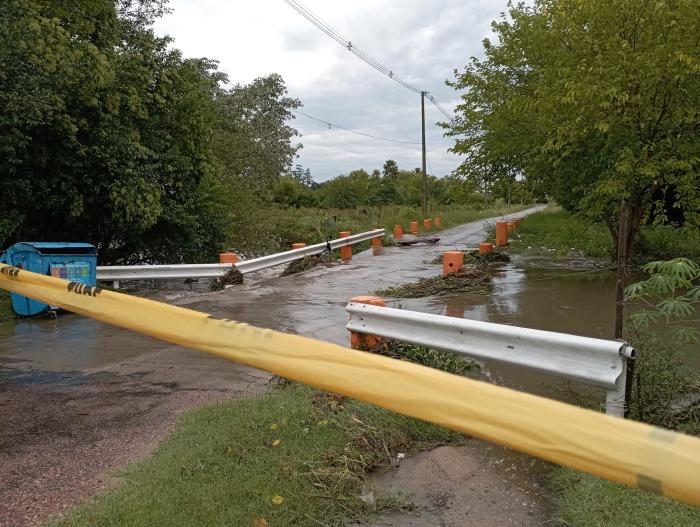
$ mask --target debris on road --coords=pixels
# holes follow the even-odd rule
[[[416,238],[399,240],[395,242],[402,246],[409,246],[422,243],[432,244],[436,244],[440,241],[440,237],[414,237]]]
[[[242,284],[244,280],[243,274],[234,266],[227,273],[220,277],[215,279],[212,283],[210,287],[210,291],[219,291],[224,289],[228,285]]]
[[[417,282],[375,291],[376,295],[403,298],[419,298],[429,296],[441,296],[458,293],[481,294],[489,294],[493,287],[493,280],[486,272],[473,268],[465,267],[457,272],[444,276],[421,279]]]
[[[311,269],[322,263],[332,262],[334,259],[331,253],[326,252],[318,255],[309,255],[302,258],[302,259],[291,262],[279,276],[285,276],[300,273]]]

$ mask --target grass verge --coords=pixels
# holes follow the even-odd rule
[[[553,488],[559,497],[556,515],[560,524],[570,527],[655,527],[659,526],[692,527],[700,525],[700,508],[694,507],[669,500],[657,494],[616,484],[593,476],[568,469],[561,468],[554,470],[551,480]]]
[[[363,403],[289,383],[258,398],[228,401],[191,411],[181,417],[173,434],[166,439],[152,457],[124,469],[122,483],[93,501],[72,511],[52,524],[56,527],[95,525],[107,526],[272,525],[342,525],[367,518],[373,508],[380,510],[407,507],[405,502],[379,496],[373,507],[360,499],[371,469],[389,465],[399,452],[409,452],[462,441],[461,435]]]
[[[515,252],[527,252],[531,254],[542,254],[554,256],[585,256],[613,260],[614,250],[612,239],[606,227],[601,223],[590,223],[581,218],[562,210],[557,206],[550,206],[546,210],[527,216],[525,220],[510,237],[509,250]],[[681,256],[700,261],[700,231],[661,225],[659,226],[643,226],[635,245],[635,258],[641,262],[657,260],[665,260]]]
[[[286,208],[273,207],[251,211],[250,216],[244,224],[239,225],[239,230],[231,235],[228,245],[241,255],[248,257],[288,250],[292,243],[299,242],[310,244],[322,242],[329,238],[337,238],[340,231],[348,230],[354,233],[364,232],[378,227],[386,229],[387,234],[392,232],[394,225],[401,224],[407,232],[410,221],[419,221],[422,232],[424,232],[420,207],[404,206],[385,206],[381,207],[359,207],[354,209]],[[430,212],[429,218],[441,217],[443,228],[520,211],[531,205],[477,207],[463,206],[447,206]],[[437,232],[435,228],[429,232]],[[353,248],[359,252],[360,248]]]

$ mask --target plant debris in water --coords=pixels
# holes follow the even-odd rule
[[[222,276],[216,279],[211,283],[210,288],[211,291],[219,291],[225,289],[225,286],[229,285],[242,284],[244,280],[243,274],[234,266],[230,270]]]
[[[454,374],[461,375],[468,371],[480,369],[479,363],[470,359],[466,359],[451,353],[436,350],[425,347],[413,345],[396,341],[386,341],[366,351],[390,357],[409,361]]]
[[[487,273],[474,268],[464,267],[457,272],[444,276],[421,279],[417,282],[375,291],[376,295],[404,298],[419,298],[429,296],[440,296],[457,293],[488,294],[493,288],[493,280]]]
[[[310,255],[306,256],[301,259],[291,262],[279,276],[284,276],[303,272],[311,269],[322,263],[325,263],[333,261],[333,257],[329,252],[316,255]]]
[[[491,252],[482,254],[475,250],[476,251],[463,251],[465,260],[465,263],[486,265],[494,263],[506,263],[511,261],[510,256],[504,252],[495,250]],[[428,262],[432,264],[442,264],[443,259],[443,255],[441,254],[434,259]]]

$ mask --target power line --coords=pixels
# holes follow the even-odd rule
[[[385,138],[362,132],[354,130],[349,129],[336,124],[310,115],[305,113],[298,110],[291,109],[292,112],[322,123],[327,125],[329,128],[334,127],[348,132],[367,137],[379,140],[396,143],[405,144],[421,144],[420,142],[414,141],[408,141]]]
[[[448,120],[453,120],[449,114],[437,101],[433,95],[398,76],[389,68],[383,65],[371,57],[351,42],[350,40],[343,36],[327,23],[322,20],[297,0],[285,0],[286,3],[327,35],[370,66],[388,77],[407,89],[415,93],[424,93],[429,99]]]

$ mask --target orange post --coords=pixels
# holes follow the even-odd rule
[[[298,249],[306,247],[306,244],[304,243],[293,243],[292,245],[292,249]]]
[[[489,243],[480,243],[479,250],[479,254],[482,255],[493,251],[494,247],[493,244]]]
[[[431,230],[432,224],[432,223],[431,219],[424,219],[423,222],[424,227],[427,231]]]
[[[354,349],[370,349],[376,346],[382,342],[383,338],[375,335],[368,335],[352,332],[351,333],[351,347]],[[385,307],[385,301],[380,297],[367,295],[363,295],[350,298],[350,302],[357,303],[367,304],[376,306]]]
[[[341,247],[340,248],[340,254],[341,260],[347,260],[351,259],[352,255],[352,245],[346,245]],[[340,237],[342,238],[347,237],[351,235],[351,231],[340,231]]]
[[[411,221],[410,224],[410,230],[413,235],[417,235],[419,231],[419,223],[416,221]]]
[[[496,246],[499,247],[504,246],[508,244],[508,233],[507,222],[503,221],[496,221]]]
[[[381,247],[382,245],[382,237],[380,236],[371,239],[371,246],[374,247]]]
[[[517,226],[517,222],[513,221],[508,221],[506,222],[507,228],[507,232],[510,233],[515,231]]]
[[[460,251],[444,251],[443,254],[443,276],[446,276],[450,274],[459,271],[463,267],[464,263],[464,253]]]
[[[434,224],[436,228],[440,229],[442,226],[441,219],[440,217],[436,217],[434,220]]]
[[[402,226],[398,224],[397,223],[394,227],[393,232],[395,241],[396,240],[401,240],[403,237],[404,232]]]
[[[238,256],[236,253],[230,252],[219,253],[219,262],[222,263],[227,263],[234,264],[238,262]]]

